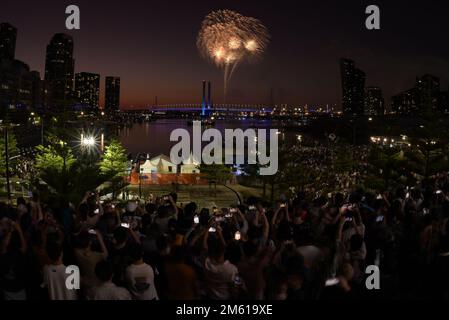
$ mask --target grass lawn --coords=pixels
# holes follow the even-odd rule
[[[190,202],[196,202],[200,208],[207,207],[205,208],[210,208],[214,206],[220,207],[229,207],[230,205],[234,205],[238,203],[238,199],[235,193],[223,186],[217,185],[216,190],[216,194],[214,186],[210,187],[207,185],[179,185],[177,190],[178,198],[178,203],[184,205]],[[176,190],[170,185],[144,185],[142,188],[142,196],[145,197],[152,193],[154,197],[165,195]],[[260,190],[239,185],[230,185],[230,187],[240,194],[243,201],[249,196],[261,196],[261,190]],[[130,192],[130,195],[139,195],[139,186],[133,185],[127,187]]]

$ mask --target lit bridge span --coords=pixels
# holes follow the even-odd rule
[[[205,111],[209,113],[218,112],[229,112],[233,113],[244,112],[271,113],[273,109],[271,106],[259,105],[233,104],[219,104],[209,108],[205,108]],[[178,111],[191,112],[202,112],[203,108],[202,104],[173,104],[161,105],[149,107],[149,111],[158,112]]]

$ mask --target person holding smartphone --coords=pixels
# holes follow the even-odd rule
[[[207,257],[204,263],[204,267],[206,284],[206,290],[208,297],[214,300],[227,300],[231,298],[235,279],[238,274],[238,270],[236,266],[227,260],[225,258],[226,243],[223,237],[220,225],[215,227],[215,236],[213,240],[209,241],[209,230],[212,225],[211,224],[204,234],[203,243],[203,248],[207,253]]]
[[[153,268],[149,264],[144,263],[143,258],[143,250],[140,244],[132,244],[129,249],[129,254],[132,264],[127,267],[125,276],[128,287],[133,296],[137,300],[158,300],[158,294],[155,285]]]
[[[27,244],[23,233],[20,224],[10,220],[7,232],[1,240],[0,245],[0,283],[2,284],[3,298],[6,300],[27,300],[26,285],[27,276],[26,263],[26,256]]]
[[[173,219],[178,221],[178,214],[179,210],[176,204],[175,200],[172,195],[168,195],[167,201],[167,205],[163,205],[158,208],[156,218],[155,216],[154,223],[156,223],[159,227],[160,231],[163,233],[168,233],[169,229],[169,221]]]
[[[87,296],[91,296],[91,289],[98,285],[95,273],[95,266],[101,261],[107,259],[108,255],[108,251],[103,240],[103,236],[99,230],[89,229],[90,230],[81,232],[77,237],[77,241],[80,245],[74,251],[77,264],[80,270],[81,278],[81,284],[84,289]],[[92,238],[94,238],[99,245],[101,251],[96,251],[92,249]]]

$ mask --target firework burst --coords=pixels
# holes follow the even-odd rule
[[[239,64],[245,61],[255,61],[261,57],[267,46],[269,41],[269,36],[266,27],[257,19],[250,17],[246,17],[236,12],[228,10],[218,10],[207,15],[202,24],[197,40],[197,46],[203,57],[210,60],[218,67],[223,69],[224,73],[224,96],[226,96],[229,81]]]

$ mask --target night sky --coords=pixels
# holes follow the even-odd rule
[[[431,73],[441,78],[443,88],[447,91],[449,79],[449,1],[341,1],[313,1],[209,0],[155,1],[151,0],[103,1],[81,0],[59,1],[0,0],[0,21],[9,22],[18,28],[16,58],[24,61],[43,76],[46,46],[54,33],[65,32],[73,36],[75,45],[75,72],[92,72],[102,74],[101,104],[103,101],[104,75],[120,76],[122,84],[122,105],[126,107],[151,105],[157,94],[160,103],[199,103],[201,99],[201,81],[208,78],[214,82],[214,102],[222,102],[223,83],[221,70],[201,58],[196,47],[196,36],[203,18],[212,10],[229,9],[260,19],[270,31],[271,41],[263,60],[255,64],[241,66],[231,81],[227,102],[242,103],[270,103],[270,88],[274,93],[275,102],[298,105],[335,104],[340,105],[341,95],[338,61],[340,57],[352,58],[367,75],[367,85],[380,86],[387,100],[394,94],[412,87],[417,75]],[[370,4],[378,4],[381,10],[381,31],[369,31],[365,29],[365,7]],[[69,31],[65,29],[65,7],[71,4],[79,5],[81,12],[81,31]]]

